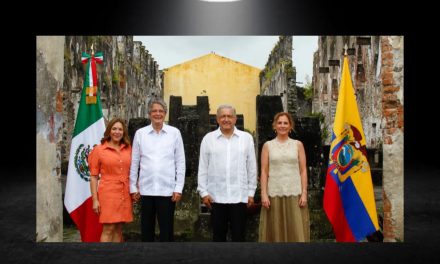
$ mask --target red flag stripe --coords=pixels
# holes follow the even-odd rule
[[[93,86],[97,86],[97,77],[96,64],[96,60],[93,58],[91,62],[92,77],[93,79]]]
[[[70,213],[71,218],[75,223],[80,231],[81,235],[82,242],[100,242],[100,238],[102,231],[102,226],[99,222],[99,216],[93,212],[92,206],[93,204],[92,197],[88,197],[83,204]]]
[[[94,58],[97,64],[98,63],[100,64],[103,63],[103,57],[94,57]]]
[[[326,182],[324,191],[324,209],[330,222],[333,226],[333,230],[335,234],[336,240],[339,242],[356,242],[356,240],[352,233],[345,216],[343,209],[342,201],[339,193],[337,184],[334,181],[333,177],[327,175]],[[331,199],[326,199],[325,197],[331,197]]]

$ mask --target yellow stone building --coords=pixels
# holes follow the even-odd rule
[[[197,96],[208,96],[210,109],[210,114],[215,114],[219,105],[224,104],[228,104],[232,105],[236,108],[237,114],[243,114],[244,118],[244,128],[254,132],[256,129],[256,97],[260,92],[259,76],[261,69],[232,60],[214,53],[208,54],[180,64],[164,69],[164,99],[169,106],[170,96],[182,96],[182,105],[196,105]],[[169,119],[167,114],[166,120]]]

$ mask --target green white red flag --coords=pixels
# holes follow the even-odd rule
[[[92,200],[90,188],[90,175],[87,158],[93,147],[99,143],[104,134],[105,128],[105,124],[103,116],[99,90],[97,88],[97,80],[96,63],[102,63],[103,59],[102,53],[100,52],[90,55],[86,53],[82,53],[82,63],[87,64],[83,87],[76,121],[71,144],[64,203],[67,210],[80,232],[82,242],[99,242],[102,231],[102,226],[99,222],[98,215],[92,211]]]

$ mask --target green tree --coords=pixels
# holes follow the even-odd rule
[[[312,100],[313,98],[313,88],[312,84],[308,75],[306,75],[305,80],[306,78],[306,82],[304,86],[304,95],[306,100]]]

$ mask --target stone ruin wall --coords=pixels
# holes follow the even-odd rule
[[[330,145],[331,131],[336,109],[343,59],[343,45],[348,44],[348,57],[351,76],[356,95],[358,106],[367,143],[367,147],[372,174],[373,184],[382,186],[382,194],[376,194],[376,204],[378,208],[379,221],[382,226],[384,242],[404,241],[403,176],[403,140],[404,136],[403,59],[403,36],[319,36],[318,50],[314,55],[314,63],[312,84],[314,92],[312,108],[314,113],[321,113],[325,117],[322,131],[327,131],[324,144]],[[377,202],[378,198],[382,203]]]
[[[314,91],[312,110],[315,113],[322,113],[325,118],[323,127],[327,132],[324,139],[324,145],[330,145],[331,132],[335,114],[341,77],[344,51],[344,45],[348,44],[348,55],[351,78],[356,95],[363,128],[367,141],[367,148],[381,148],[382,144],[381,124],[382,108],[381,95],[382,89],[380,75],[381,64],[380,59],[380,46],[379,48],[380,37],[376,36],[361,37],[359,36],[321,36],[318,40],[318,50],[314,55],[312,84]]]
[[[64,50],[64,81],[62,94],[63,102],[63,143],[61,148],[64,175],[66,173],[72,133],[74,128],[84,78],[85,68],[81,61],[82,52],[90,53],[92,43],[96,52],[103,52],[104,60],[103,64],[97,64],[98,78],[98,87],[101,92],[101,98],[104,118],[107,121],[114,117],[122,117],[128,122],[131,118],[148,117],[147,110],[147,101],[156,96],[163,97],[162,77],[157,63],[140,41],[133,41],[133,36],[66,36]]]
[[[295,117],[297,113],[298,108],[296,82],[296,69],[292,64],[292,36],[280,36],[278,43],[276,45],[271,52],[264,68],[260,74],[260,95],[273,96],[281,96],[283,107],[283,111],[286,111],[290,113]]]

